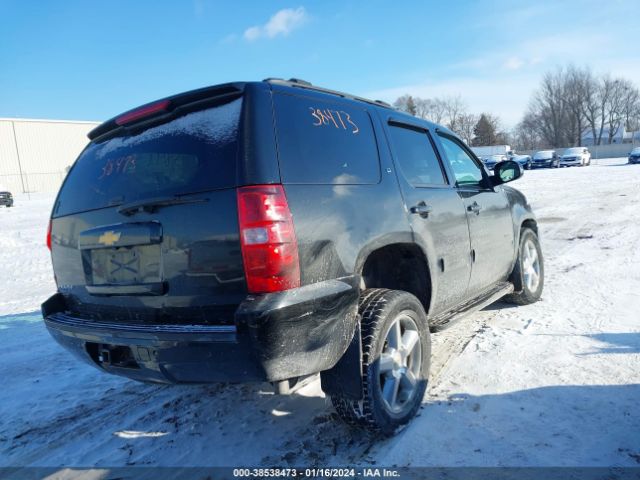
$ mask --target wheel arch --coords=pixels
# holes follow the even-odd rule
[[[428,315],[433,301],[435,288],[433,274],[430,264],[428,255],[423,247],[415,242],[413,237],[409,238],[396,238],[395,241],[377,245],[360,258],[357,272],[362,279],[361,288],[386,288],[392,290],[400,290],[409,292],[418,298]]]

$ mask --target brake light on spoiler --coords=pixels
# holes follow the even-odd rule
[[[237,196],[241,246],[246,279],[249,292],[256,294],[282,291],[300,286],[300,272],[297,240],[295,234],[293,220],[282,185],[257,185],[237,188]]]
[[[52,221],[50,220],[48,225],[46,237],[46,244],[47,248],[51,251],[52,247]]]
[[[164,100],[152,103],[151,103],[126,113],[116,118],[115,123],[120,126],[123,126],[140,120],[158,113],[167,111],[170,104],[170,100]]]

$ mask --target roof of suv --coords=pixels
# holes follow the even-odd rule
[[[372,100],[346,93],[316,86],[304,80],[293,78],[286,80],[278,78],[267,78],[263,82],[296,88],[301,88],[329,94],[349,99],[363,102],[387,108],[394,109],[389,103],[379,100]]]
[[[404,117],[409,121],[426,124],[433,128],[437,127],[443,131],[451,133],[448,129],[439,126],[427,120],[419,118],[398,110],[388,103],[380,100],[374,100],[338,91],[316,86],[304,80],[293,78],[287,80],[279,78],[268,78],[260,82],[233,82],[205,87],[185,92],[148,103],[130,110],[102,123],[88,133],[89,139],[99,141],[106,137],[117,136],[117,132],[125,130],[119,119],[129,116],[136,117],[136,112],[151,108],[159,104],[171,105],[171,111],[162,111],[160,115],[155,115],[149,119],[149,123],[157,123],[167,117],[178,114],[184,110],[188,110],[205,103],[213,98],[232,98],[241,96],[247,85],[265,83],[280,87],[307,90],[311,92],[339,97],[343,99],[364,103],[388,110],[399,116]],[[145,119],[139,122],[143,126],[148,123]]]

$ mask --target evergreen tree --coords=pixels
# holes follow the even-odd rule
[[[497,141],[497,135],[495,121],[489,116],[483,113],[480,117],[473,130],[474,136],[473,142],[474,146],[486,146],[495,145]]]

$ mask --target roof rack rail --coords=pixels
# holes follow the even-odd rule
[[[282,78],[276,77],[269,77],[265,79],[264,78],[263,82],[272,83],[290,83],[307,86],[308,86],[310,87],[314,85],[312,83],[302,79],[296,78],[293,77],[287,80]]]
[[[342,92],[315,86],[310,82],[296,78],[292,78],[288,80],[270,77],[263,80],[264,82],[294,87],[302,88],[334,95],[353,100],[361,101],[370,104],[380,106],[391,109],[395,109],[396,108],[386,102],[379,100],[372,100]]]

